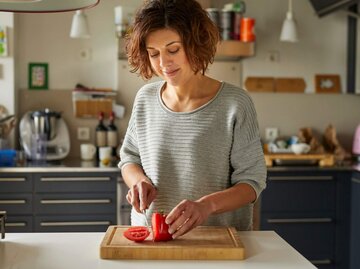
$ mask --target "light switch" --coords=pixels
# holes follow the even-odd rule
[[[265,140],[268,142],[274,142],[277,138],[279,135],[279,129],[274,127],[268,127],[266,128],[265,129]]]

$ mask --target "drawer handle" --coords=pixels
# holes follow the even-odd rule
[[[42,222],[41,221],[40,226],[46,227],[47,226],[87,226],[104,225],[109,225],[111,224],[110,221],[80,221],[78,222]]]
[[[6,222],[5,225],[5,227],[26,227],[26,223],[24,222]]]
[[[26,178],[0,178],[0,182],[21,182],[26,181]]]
[[[66,200],[41,200],[40,203],[43,204],[107,204],[111,203],[111,200],[109,199],[70,199]]]
[[[356,183],[360,183],[360,179],[355,178],[351,178],[352,182]]]
[[[56,182],[73,181],[109,181],[112,179],[109,177],[67,177],[61,178],[63,177],[43,177],[39,180],[45,182]]]
[[[334,177],[332,176],[270,176],[269,175],[268,180],[277,181],[295,181],[299,180],[300,181],[305,180],[303,181],[312,180],[314,181],[319,180],[330,181],[334,179]]]
[[[317,265],[327,265],[332,264],[332,260],[328,259],[325,259],[321,260],[309,260],[312,264]]]
[[[26,200],[0,200],[0,204],[25,204],[26,202]]]
[[[285,218],[283,219],[267,219],[267,222],[270,223],[280,223],[278,224],[285,223],[329,223],[333,222],[333,219],[331,218]]]

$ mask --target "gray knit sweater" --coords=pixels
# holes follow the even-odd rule
[[[120,153],[121,160],[119,164],[120,168],[129,163],[139,164],[158,190],[157,196],[147,212],[149,220],[153,210],[163,210],[168,213],[183,199],[194,200],[211,193],[226,189],[240,182],[250,184],[256,192],[257,198],[266,185],[266,168],[258,128],[256,114],[252,101],[246,91],[235,86],[223,82],[221,88],[215,97],[207,103],[191,112],[174,112],[168,109],[162,101],[160,94],[164,81],[147,84],[139,90],[135,100],[130,121]],[[240,230],[250,230],[252,226],[252,203],[234,211],[212,216],[203,225],[232,226]],[[144,217],[132,209],[131,218],[132,225],[145,225]]]

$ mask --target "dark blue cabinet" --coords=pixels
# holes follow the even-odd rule
[[[263,230],[274,230],[303,255],[319,268],[328,268],[347,269],[349,265],[349,246],[348,242],[349,234],[349,218],[350,198],[349,199],[351,170],[328,170],[319,168],[309,169],[293,168],[281,170],[271,169],[268,172],[267,188],[263,192],[261,198],[261,215],[260,228]]]
[[[117,185],[119,172],[106,172],[102,171],[96,172],[87,172],[83,171],[79,172],[59,171],[57,172],[1,173],[0,178],[0,210],[7,210],[8,218],[6,224],[6,232],[79,232],[83,231],[100,232],[105,232],[108,226],[117,224]]]
[[[0,211],[7,211],[6,232],[29,232],[33,231],[33,219],[32,215],[33,203],[33,186],[32,175],[25,173],[0,173]]]
[[[351,244],[350,259],[350,269],[356,269],[360,268],[360,172],[354,172],[352,179],[352,188],[351,211],[351,236],[350,240]]]

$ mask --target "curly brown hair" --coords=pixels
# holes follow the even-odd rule
[[[126,36],[126,51],[129,63],[132,68],[131,72],[139,72],[144,79],[149,79],[156,74],[151,65],[145,43],[148,34],[157,30],[166,28],[174,30],[179,34],[182,41],[187,58],[195,73],[201,71],[203,75],[207,69],[209,64],[213,62],[216,51],[217,45],[220,39],[218,28],[211,20],[206,12],[196,0],[147,0],[136,13],[134,23],[130,30]]]

